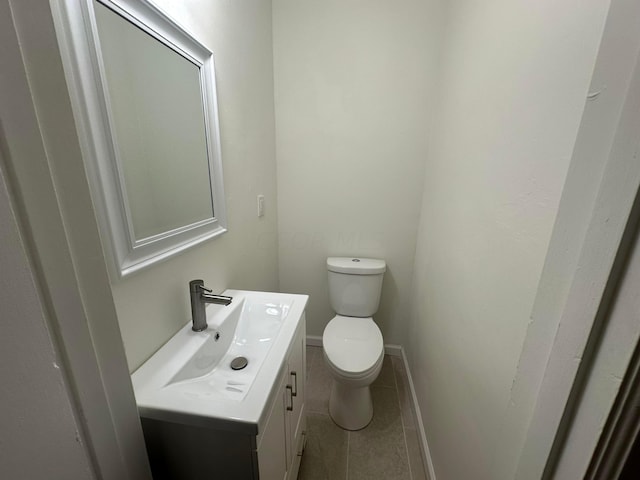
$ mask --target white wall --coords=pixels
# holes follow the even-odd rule
[[[253,0],[239,2],[189,0],[181,3],[163,0],[154,2],[214,52],[216,69],[225,189],[229,231],[224,235],[122,281],[113,282],[112,289],[130,369],[134,370],[191,318],[187,285],[189,280],[201,277],[214,292],[232,288],[278,291],[276,235],[276,171],[275,160],[271,20],[271,3]],[[257,218],[256,197],[264,193],[266,205],[264,218]]]
[[[558,2],[455,1],[448,4],[438,105],[434,113],[438,126],[434,132],[434,145],[428,154],[411,302],[408,353],[437,479],[511,479],[515,473],[502,468],[516,452],[496,449],[520,439],[503,422],[550,237],[577,132],[609,2],[605,0]],[[523,411],[514,421],[527,424],[531,412]]]
[[[517,465],[521,474],[541,471],[545,466],[575,371],[570,368],[556,369],[553,365],[554,352],[563,351],[565,357],[574,357],[591,329],[591,324],[586,320],[594,316],[610,269],[607,259],[617,251],[616,234],[611,234],[626,225],[624,201],[613,209],[617,215],[606,214],[606,224],[599,223],[594,211],[605,211],[597,202],[611,201],[606,192],[606,169],[610,169],[618,155],[611,153],[629,88],[640,44],[637,26],[640,19],[640,4],[632,0],[613,0],[610,7],[589,91],[595,93],[586,103],[562,195],[532,312],[510,397],[507,411],[502,420],[503,435],[501,444],[496,444],[496,451],[505,455],[512,462],[501,462],[503,475],[509,475]],[[615,187],[616,195],[624,195],[625,184],[609,180]],[[590,236],[607,236],[611,242],[589,240]],[[588,255],[590,242],[598,253],[597,258]],[[583,327],[568,327],[574,317]],[[565,336],[559,334],[561,322],[564,326]],[[563,338],[571,338],[571,345],[563,342]],[[588,455],[587,449],[580,446],[581,453]],[[624,176],[632,179],[628,169]],[[567,386],[565,393],[558,385]]]
[[[88,479],[96,478],[74,406],[74,399],[63,374],[64,365],[48,329],[45,307],[36,285],[7,190],[3,160],[0,155],[0,287],[0,307],[2,327],[0,338],[0,378],[2,382],[2,406],[0,417],[0,478],[61,478]]]
[[[626,375],[635,370],[637,363],[633,361],[640,336],[640,239],[638,235],[638,217],[637,212],[629,218],[629,232],[620,249],[619,257],[625,252],[625,263],[620,268],[619,276],[615,274],[608,276],[609,283],[618,282],[611,301],[605,300],[607,318],[599,321],[600,332],[598,344],[591,359],[585,355],[589,367],[588,378],[584,379],[582,396],[574,407],[570,425],[554,471],[555,478],[586,478],[588,470],[591,478],[618,478],[613,472],[594,474],[589,467],[593,457],[612,457],[611,451],[606,455],[598,444],[605,437],[609,443],[622,442],[624,437],[619,426],[615,429],[618,433],[611,435],[608,425],[608,418],[615,418],[618,425],[624,424],[618,416],[629,409],[632,396]],[[636,196],[640,179],[640,167],[637,156],[640,149],[640,78],[640,57],[636,57],[634,75],[611,157],[618,165],[617,176],[608,169],[603,187],[604,192],[608,183],[611,192],[627,191],[626,199],[630,207]],[[629,213],[628,208],[618,208],[613,216],[608,211],[601,220],[607,217],[607,224],[617,224],[621,227],[626,226]],[[563,318],[561,329],[566,331],[568,322]],[[626,398],[627,407],[621,407],[620,398]],[[606,230],[601,222],[598,226],[600,231]],[[555,340],[564,338],[561,332]],[[636,9],[636,23],[640,9]],[[584,324],[584,315],[579,320]],[[598,247],[605,249],[601,242]],[[597,199],[602,202],[602,195]],[[595,275],[590,275],[591,282]],[[553,365],[553,358],[548,364]]]
[[[333,314],[329,304],[325,261],[327,256],[363,256],[384,258],[387,264],[380,309],[375,318],[382,330],[386,343],[402,343],[406,329],[408,299],[422,193],[427,143],[427,126],[431,113],[431,85],[434,77],[433,2],[410,0],[391,2],[380,0],[337,1],[275,0],[273,4],[276,125],[278,181],[279,253],[280,287],[282,291],[302,292],[310,295],[307,318],[309,335],[320,335]]]
[[[85,437],[96,476],[104,479],[151,478],[143,437],[116,316],[90,198],[55,35],[50,3],[37,0],[4,1],[0,2],[1,63],[0,114],[2,121],[2,154],[7,166],[7,177],[37,288],[23,287],[18,277],[6,290],[10,304],[17,301],[16,321],[9,320],[6,341],[13,345],[2,349],[11,373],[18,373],[35,397],[4,405],[20,432],[3,440],[7,455],[17,462],[30,462],[24,468],[44,468],[47,461],[54,463],[43,476],[79,477],[83,462],[65,450]],[[82,411],[76,417],[77,426],[72,436],[65,432],[66,411],[56,398],[61,376],[66,379],[68,401],[76,411]],[[35,321],[27,315],[33,305],[45,307],[47,322]],[[55,359],[48,365],[46,361],[50,349],[42,339],[50,336],[55,346]],[[36,446],[34,441],[55,441],[50,450]],[[20,256],[11,253],[10,242],[0,242],[0,249],[9,248],[9,258]],[[23,396],[24,389],[8,387],[12,395]],[[14,279],[11,270],[3,268],[4,279]],[[22,289],[28,298],[10,292],[15,288]],[[10,334],[12,325],[21,328],[20,333]],[[51,422],[59,428],[58,435],[50,429]],[[25,406],[30,408],[27,417],[20,413]],[[51,397],[51,402],[40,404],[41,398]],[[32,372],[25,376],[20,365]]]

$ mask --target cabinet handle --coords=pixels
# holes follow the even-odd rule
[[[292,391],[292,395],[293,397],[297,396],[297,372],[293,371],[291,372],[291,376],[293,376],[294,380],[294,387]]]
[[[302,431],[301,433],[302,439],[301,443],[301,447],[298,453],[297,452],[297,456],[301,457],[302,456],[306,446],[306,431]]]
[[[287,405],[286,410],[289,411],[293,411],[293,393],[292,395],[293,390],[291,385],[286,385],[286,389],[289,390],[291,403],[290,405]]]

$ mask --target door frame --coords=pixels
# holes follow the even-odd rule
[[[151,479],[143,436],[104,259],[72,114],[49,3],[37,0],[0,0],[4,15],[0,15],[0,72],[0,118],[2,122],[3,165],[17,220],[31,267],[49,322],[46,327],[57,346],[64,364],[59,367],[67,374],[71,398],[80,423],[79,441],[85,441],[96,477],[107,480]]]
[[[604,31],[582,120],[539,288],[512,395],[535,395],[533,410],[515,472],[515,479],[552,478],[556,467],[566,453],[567,440],[578,428],[582,428],[583,448],[567,468],[572,471],[571,478],[583,478],[601,432],[602,425],[579,425],[574,422],[578,410],[586,401],[584,386],[591,375],[609,306],[626,262],[625,243],[632,233],[630,218],[640,185],[640,161],[638,157],[638,134],[640,126],[640,31],[636,28],[640,17],[640,4],[631,0],[612,0]],[[558,275],[568,278],[566,292],[561,296],[544,290],[558,286]],[[536,326],[536,320],[549,321],[546,328]],[[591,173],[597,181],[581,178]],[[551,345],[550,351],[539,352],[546,345]],[[635,345],[626,347],[630,356]],[[579,225],[580,215],[587,219]],[[575,254],[574,262],[565,260]]]

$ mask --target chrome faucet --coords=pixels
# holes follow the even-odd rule
[[[205,287],[202,279],[189,281],[190,298],[191,302],[192,318],[193,323],[192,330],[198,332],[206,330],[208,326],[206,316],[206,304],[210,303],[224,305],[229,305],[232,301],[232,297],[212,294],[212,290]]]

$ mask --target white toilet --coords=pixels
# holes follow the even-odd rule
[[[348,430],[358,430],[366,427],[373,417],[373,408],[369,386],[379,376],[384,356],[383,338],[380,330],[371,317],[378,309],[383,278],[386,267],[384,260],[346,257],[328,257],[327,262],[330,301],[333,309],[337,314],[327,325],[323,334],[323,350],[326,364],[333,377],[329,406],[330,415],[339,426]]]

